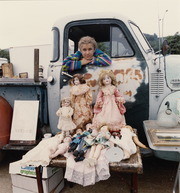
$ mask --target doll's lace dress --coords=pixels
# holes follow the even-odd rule
[[[92,167],[89,167],[84,164],[84,161],[79,162],[75,162],[74,159],[73,155],[69,154],[66,154],[67,158],[67,163],[66,167],[65,178],[69,181],[85,186],[92,185],[101,180],[106,180],[110,177],[109,168],[109,163],[107,159],[105,158],[104,154],[106,150],[107,149],[105,149],[101,151],[101,154],[97,162],[97,165]],[[87,152],[86,156],[88,154]]]

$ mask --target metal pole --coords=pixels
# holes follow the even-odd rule
[[[162,44],[163,42],[163,33],[164,23],[165,15],[168,11],[167,9],[164,13],[164,15],[162,19]]]

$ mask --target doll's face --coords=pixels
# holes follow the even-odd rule
[[[70,106],[70,101],[69,100],[65,100],[63,104],[63,106],[67,107]]]
[[[77,129],[76,132],[76,134],[81,134],[82,133],[82,129]]]
[[[112,81],[110,76],[106,75],[105,76],[102,81],[102,82],[104,86],[111,85],[111,83]]]
[[[80,83],[80,81],[76,76],[73,81],[75,85],[79,85]]]
[[[94,48],[93,44],[89,43],[87,44],[82,44],[80,48],[80,50],[82,54],[83,58],[88,59],[86,60],[91,60],[93,57],[95,49]]]

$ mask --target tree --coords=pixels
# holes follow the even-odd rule
[[[3,58],[7,58],[8,60],[9,61],[10,61],[9,52],[9,50],[1,50],[0,48],[0,57]]]
[[[167,40],[170,47],[170,53],[173,54],[180,54],[180,34],[177,32],[178,33],[174,33],[176,34],[172,36],[168,36],[163,39],[166,39]],[[144,34],[146,38],[154,50],[155,52],[159,50],[160,50],[159,45],[159,39],[157,35],[156,34],[152,35],[148,34]]]
[[[174,36],[167,36],[166,38],[168,42],[168,44],[170,47],[170,53],[173,54],[180,54],[180,35],[177,31]]]

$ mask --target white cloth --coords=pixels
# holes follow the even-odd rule
[[[42,166],[47,166],[51,160],[50,156],[57,150],[58,146],[62,141],[63,137],[61,133],[60,135],[57,135],[51,138],[45,139],[40,142],[37,146],[25,154],[22,158],[22,160],[20,160],[21,166],[25,167],[26,166],[33,166],[37,167],[41,165]]]
[[[104,156],[106,149],[105,149],[101,151],[101,154],[97,161],[97,162],[96,166],[92,167],[88,167],[84,162],[85,161],[76,162],[74,161],[74,157],[73,155],[68,153],[64,155],[67,157],[67,163],[66,168],[65,177],[68,181],[72,182],[85,186],[92,185],[101,180],[106,180],[110,177],[109,168],[109,164],[108,160]],[[88,151],[86,155],[87,157],[88,155]]]

